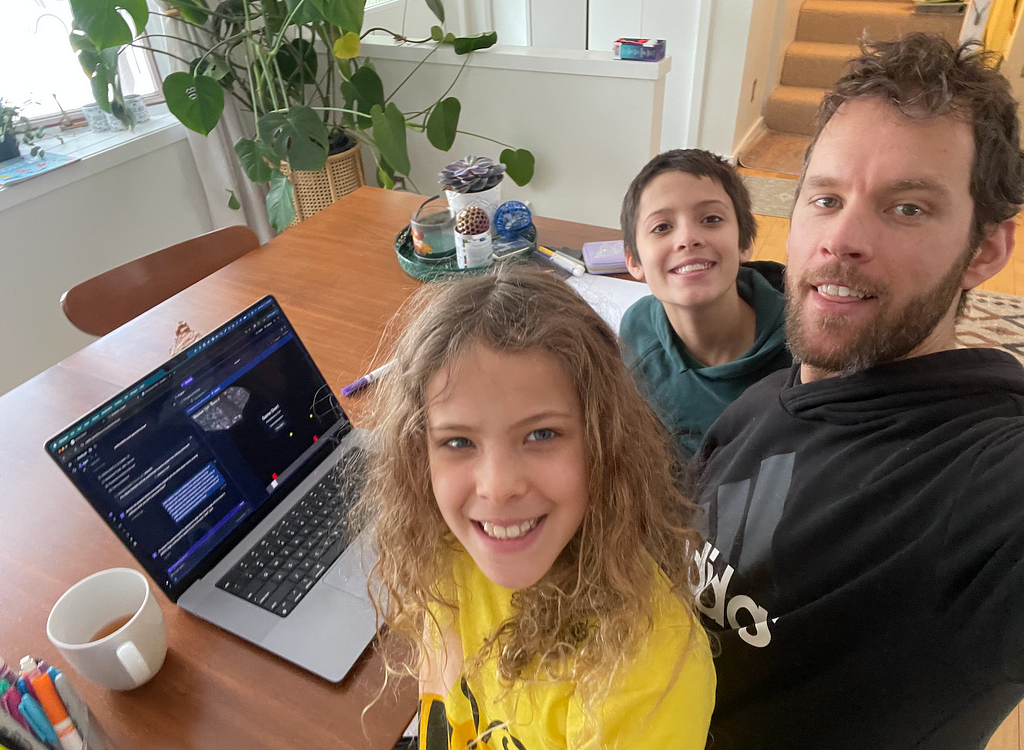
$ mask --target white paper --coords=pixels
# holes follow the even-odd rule
[[[566,280],[614,330],[618,334],[622,316],[631,305],[643,297],[650,295],[650,291],[646,283],[599,275],[585,274],[580,277],[571,276]]]

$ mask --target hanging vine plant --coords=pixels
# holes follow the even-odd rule
[[[430,144],[443,151],[450,150],[458,133],[461,103],[449,93],[455,81],[424,111],[402,112],[391,99],[409,77],[387,95],[371,61],[361,55],[362,39],[379,28],[363,29],[365,0],[224,0],[213,7],[205,0],[161,0],[172,24],[188,25],[194,33],[146,34],[150,13],[146,0],[70,0],[75,25],[69,39],[90,82],[97,105],[130,126],[134,124],[124,102],[117,62],[120,51],[131,45],[176,57],[190,69],[167,75],[162,86],[169,111],[189,129],[207,136],[220,122],[229,95],[253,115],[255,138],[242,138],[233,146],[244,172],[256,183],[269,184],[267,206],[272,226],[280,231],[294,219],[293,188],[286,171],[324,169],[331,142],[344,131],[369,146],[377,166],[377,182],[383,187],[394,188],[396,175],[408,176],[411,169],[407,141],[409,131],[425,133]],[[412,40],[389,31],[399,41],[432,45],[416,70],[440,47],[450,45],[459,56],[495,45],[496,32],[461,38],[444,30],[445,14],[441,0],[424,0],[438,21],[427,40]],[[500,156],[510,178],[522,186],[532,179],[535,159],[530,151],[488,139],[505,147]],[[151,46],[154,36],[169,36],[195,52],[191,59]],[[329,65],[321,65],[321,52],[328,52]]]

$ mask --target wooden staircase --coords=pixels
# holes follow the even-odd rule
[[[844,73],[847,61],[859,53],[858,41],[863,37],[878,41],[890,40],[911,31],[922,31],[942,34],[952,43],[957,43],[963,15],[915,13],[913,3],[907,0],[805,0],[800,11],[795,40],[785,52],[780,83],[771,94],[764,111],[765,133],[740,154],[740,161],[744,166],[771,171],[799,173],[799,158],[792,157],[806,147],[814,126],[814,116],[826,90]],[[790,170],[756,163],[758,154],[779,150],[780,143],[785,143]],[[776,133],[784,137],[773,146],[770,138]]]

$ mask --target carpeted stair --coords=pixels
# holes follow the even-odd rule
[[[878,41],[890,40],[910,31],[937,32],[956,44],[963,18],[962,14],[915,13],[913,3],[906,0],[805,0],[800,12],[795,41],[787,48],[783,63],[780,85],[773,91],[764,111],[764,124],[767,131],[795,136],[808,136],[813,133],[814,115],[826,89],[845,72],[845,63],[859,52],[858,41],[863,37]],[[768,167],[748,164],[740,154],[743,165],[764,169]],[[772,149],[761,143],[760,151]],[[775,171],[788,171],[777,167]]]

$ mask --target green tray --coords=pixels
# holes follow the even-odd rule
[[[394,245],[399,264],[403,271],[414,278],[427,282],[445,278],[451,278],[482,273],[488,271],[492,266],[470,269],[459,269],[454,254],[438,262],[424,262],[415,255],[409,226],[408,225],[397,235]],[[500,263],[512,263],[528,261],[532,254],[533,247],[525,252],[502,261]],[[536,248],[537,232],[532,225],[524,236]]]

